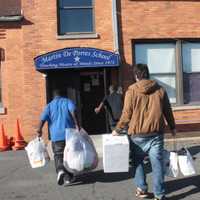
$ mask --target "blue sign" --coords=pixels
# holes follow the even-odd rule
[[[79,48],[78,47],[76,48],[66,48],[48,53],[37,57],[34,59],[35,65],[37,70],[56,69],[75,68],[86,68],[105,67],[118,67],[119,65],[119,55],[108,51],[92,48],[87,48],[83,47]]]

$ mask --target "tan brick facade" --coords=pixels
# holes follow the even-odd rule
[[[36,72],[33,60],[36,56],[52,51],[68,47],[92,47],[110,51],[114,51],[112,24],[112,0],[95,0],[95,22],[96,32],[100,37],[93,39],[89,39],[57,40],[57,6],[55,0],[33,0],[29,1],[23,0],[20,3],[23,11],[24,19],[19,22],[0,22],[0,48],[5,52],[5,60],[1,60],[2,98],[3,106],[6,110],[6,113],[0,115],[0,122],[4,124],[7,134],[12,136],[16,129],[16,118],[20,120],[23,135],[27,141],[34,135],[38,122],[39,116],[46,102],[46,93],[45,78],[42,73]],[[131,66],[134,61],[132,58],[132,40],[137,39],[168,38],[198,38],[200,35],[200,28],[199,24],[200,20],[200,3],[197,1],[146,1],[124,0],[118,2],[118,14],[120,33],[120,51],[122,60],[121,75],[122,82],[125,89],[132,83],[132,70]],[[182,120],[183,117],[191,115],[200,120],[200,111],[194,110],[185,112],[179,110],[175,114],[178,120]],[[113,73],[115,78],[118,75]]]
[[[200,19],[200,14],[199,16],[200,8],[200,3],[197,1],[155,1],[125,0],[121,2],[119,10],[119,17],[121,24],[121,38],[123,42],[121,48],[124,53],[124,58],[126,63],[131,64],[135,61],[132,58],[132,46],[131,42],[135,39],[160,39],[195,38],[200,38],[200,26],[198,26]],[[128,65],[126,68],[123,68],[125,73],[130,70]]]
[[[13,135],[16,129],[16,119],[19,118],[21,125],[23,134],[28,141],[35,133],[41,111],[46,103],[45,77],[40,73],[35,70],[33,58],[37,56],[51,51],[68,47],[92,47],[106,50],[113,51],[112,15],[111,10],[112,5],[110,0],[95,0],[95,23],[96,31],[99,35],[99,38],[91,39],[60,40],[56,39],[57,35],[57,6],[55,0],[46,1],[34,0],[29,1],[23,0],[21,1],[24,18],[21,22],[0,22],[0,48],[4,50],[5,54],[5,61],[1,61],[2,93],[2,100],[4,108],[6,108],[7,112],[0,115],[0,122],[4,124],[7,134],[11,136]]]
[[[125,88],[129,85],[132,80],[132,68],[131,66],[135,61],[133,57],[132,42],[139,39],[143,40],[148,39],[172,39],[176,40],[178,38],[200,38],[200,28],[199,24],[200,18],[199,12],[200,12],[200,1],[157,1],[123,0],[119,5],[118,15],[120,23],[121,30],[121,38],[122,42],[121,51],[123,55],[123,60],[125,64],[122,69],[123,81]],[[174,111],[176,120],[178,125],[178,130],[185,131],[200,130],[200,109],[183,109]]]

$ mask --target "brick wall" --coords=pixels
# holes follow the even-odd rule
[[[5,60],[1,62],[1,69],[3,106],[7,109],[7,113],[0,116],[0,122],[4,124],[6,131],[10,136],[14,134],[16,130],[16,119],[19,118],[25,139],[29,140],[35,134],[39,116],[46,102],[45,76],[35,70],[33,58],[41,54],[58,49],[69,47],[93,47],[106,50],[113,51],[113,40],[111,8],[112,0],[95,0],[95,17],[96,31],[100,38],[93,39],[57,40],[57,19],[56,0],[29,0],[31,1],[21,0],[21,6],[24,16],[24,21],[16,23],[0,23],[0,47],[5,51]],[[126,89],[132,81],[132,58],[131,39],[158,38],[199,37],[200,33],[200,26],[198,26],[200,19],[199,13],[200,9],[199,3],[194,1],[136,1],[124,0],[119,2],[119,10],[118,14],[120,26],[122,31],[120,34],[121,46],[122,60],[123,62],[120,74],[122,75],[123,84]],[[3,0],[1,0],[0,5],[2,5]]]
[[[21,0],[24,18],[22,22],[14,23],[0,23],[0,48],[4,49],[5,53],[5,61],[1,62],[3,106],[7,109],[7,113],[3,115],[0,115],[0,123],[4,123],[7,134],[11,136],[16,132],[16,118],[20,120],[23,136],[24,134],[26,140],[32,138],[36,130],[40,114],[46,102],[46,98],[45,77],[40,73],[36,71],[33,61],[33,58],[37,56],[51,51],[68,47],[92,47],[106,50],[113,51],[112,15],[111,8],[111,0],[95,0],[95,17],[96,31],[99,35],[99,38],[93,39],[57,40],[57,8],[55,0],[29,0],[31,1]],[[1,3],[5,1],[0,1]]]
[[[200,5],[199,1],[162,1],[128,0],[124,0],[119,3],[118,15],[121,29],[120,37],[121,41],[121,51],[123,54],[123,61],[124,63],[121,74],[125,90],[133,81],[132,73],[132,69],[131,65],[135,62],[132,59],[132,40],[137,39],[162,39],[167,38],[171,39],[182,38],[200,38],[200,28],[199,24],[200,20]],[[191,130],[200,130],[200,109],[183,111],[184,109],[181,111],[176,111],[175,114],[176,119],[179,124],[180,130],[186,130],[186,126]],[[183,121],[186,119],[190,125],[188,125]]]
[[[132,53],[131,40],[138,39],[147,39],[180,38],[199,38],[200,34],[200,26],[198,26],[200,19],[200,5],[198,1],[151,1],[123,0],[119,6],[119,18],[121,30],[121,48],[124,54],[124,61],[128,66],[124,67],[125,73],[130,71],[129,67],[133,63],[132,58]]]

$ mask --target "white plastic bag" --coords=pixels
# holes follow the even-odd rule
[[[83,146],[80,141],[80,138],[78,134],[72,132],[70,133],[75,134],[68,140],[66,140],[66,143],[64,153],[64,165],[69,171],[69,169],[77,171],[83,171],[84,167],[84,153]]]
[[[91,139],[87,133],[83,128],[79,131],[76,129],[66,129],[66,143],[64,153],[64,166],[70,171],[74,173],[77,173],[90,170],[96,168],[96,167],[98,163],[98,157],[93,143]]]
[[[193,161],[193,159],[190,153],[187,149],[188,148],[183,148],[180,153],[178,157],[178,160],[181,173],[185,176],[195,175],[194,174],[196,173]]]
[[[25,148],[26,151],[29,159],[30,164],[32,168],[44,167],[48,160],[49,162],[49,157],[47,152],[45,144],[42,138],[38,138],[38,137],[28,143],[28,144]]]
[[[178,153],[174,151],[170,151],[164,150],[163,155],[164,171],[166,176],[173,177],[177,177],[179,173],[178,160]]]

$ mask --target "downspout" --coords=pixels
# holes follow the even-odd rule
[[[114,42],[113,40],[114,44],[114,52],[118,53],[119,55],[119,45],[118,30],[118,26],[117,11],[117,0],[112,0],[112,15],[113,31],[113,36]]]
[[[118,28],[117,11],[117,0],[112,0],[112,20],[113,36],[114,52],[119,55],[119,47],[118,32]],[[104,94],[107,95],[107,83],[106,74],[106,70],[104,67]],[[106,111],[106,131],[109,132],[108,121],[108,116]],[[118,81],[120,85],[121,83],[121,74],[119,69],[119,74]]]
[[[112,17],[113,33],[113,38],[114,48],[114,52],[118,54],[120,57],[119,48],[119,33],[118,24],[117,9],[117,0],[112,0]],[[119,71],[118,82],[121,86],[122,83],[121,74],[121,70],[119,67]]]

